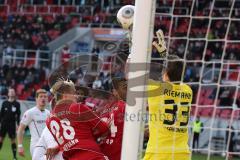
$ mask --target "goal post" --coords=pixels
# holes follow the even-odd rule
[[[152,0],[136,0],[135,6],[136,8],[133,30],[130,66],[129,67],[128,88],[127,103],[125,119],[122,152],[122,160],[134,160],[141,159],[142,155],[144,127],[144,122],[135,117],[148,115],[146,108],[147,99],[145,95],[146,87],[148,66],[150,60],[163,62],[167,65],[169,61],[176,61],[156,56],[156,51],[151,52],[152,48],[153,29],[155,24],[155,29],[162,29],[164,33],[167,47],[168,55],[177,55],[180,59],[184,61],[184,69],[182,73],[182,82],[190,86],[193,92],[192,101],[188,126],[189,130],[188,142],[192,160],[199,159],[199,157],[209,160],[216,157],[220,159],[227,159],[234,155],[239,159],[240,155],[240,144],[239,140],[240,130],[240,58],[239,54],[240,46],[239,32],[236,28],[240,26],[239,1],[235,0],[230,1],[226,0],[215,0],[209,1],[187,0],[181,1],[177,0],[167,1],[162,0],[158,1]],[[196,117],[204,124],[202,128],[201,136],[199,136],[199,143],[195,143],[193,130]],[[142,95],[136,97],[132,91],[142,91]],[[141,69],[136,71],[136,67],[138,63],[142,64]],[[136,104],[131,104],[134,99]],[[131,81],[137,77],[137,81]],[[230,136],[232,132],[236,136]],[[233,141],[237,141],[232,146]],[[171,149],[174,153],[175,148]],[[176,139],[173,139],[174,144]]]
[[[148,80],[147,73],[148,64],[150,63],[151,55],[154,24],[155,13],[155,9],[156,1],[154,0],[135,0],[135,13],[132,36],[131,60],[129,65],[128,84],[127,102],[125,114],[125,118],[123,140],[122,147],[121,160],[136,160],[141,159],[142,153],[141,154],[143,138],[144,130],[143,132],[145,122],[140,119],[136,117],[144,113],[146,109],[146,98],[144,98],[146,88],[147,78]],[[143,84],[135,88],[140,94],[138,94],[138,97],[135,97],[131,91],[131,86],[135,86],[133,81],[130,80],[138,77],[138,84]],[[141,64],[141,70],[138,70],[134,64]],[[133,98],[135,98],[135,104],[131,104]]]

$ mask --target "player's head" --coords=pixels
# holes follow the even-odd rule
[[[76,86],[75,85],[76,90],[77,100],[77,102],[81,102],[85,101],[85,100],[89,93],[88,89],[86,87]]]
[[[73,82],[69,80],[60,80],[58,81],[52,86],[51,91],[53,94],[56,101],[57,102],[61,101],[62,100],[70,100],[75,102],[77,101],[76,96],[76,90]]]
[[[163,72],[163,81],[175,82],[179,82],[182,81],[182,76],[183,72],[184,62],[181,60],[177,58],[171,58],[168,62],[166,68]]]
[[[16,94],[14,89],[13,88],[9,88],[8,91],[8,97],[10,100],[14,100],[16,98]]]
[[[41,110],[45,108],[48,101],[47,91],[44,89],[38,89],[36,92],[36,98],[35,96],[36,100],[37,108],[38,106],[40,110]]]
[[[117,78],[112,80],[113,86],[113,90],[112,88],[113,95],[117,97],[119,99],[126,101],[127,89],[127,83],[126,79],[122,78]]]
[[[197,116],[196,119],[197,122],[200,121],[200,116]]]

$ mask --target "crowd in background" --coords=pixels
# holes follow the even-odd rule
[[[202,1],[198,0],[194,1],[189,0],[183,1],[176,1],[173,8],[173,0],[163,0],[157,2],[156,16],[155,21],[155,30],[162,28],[165,34],[167,42],[169,43],[169,54],[175,54],[182,58],[189,60],[197,60],[214,61],[219,62],[223,59],[233,61],[240,60],[240,55],[238,54],[240,50],[240,43],[230,42],[225,44],[225,38],[229,40],[240,40],[240,33],[238,29],[240,25],[239,21],[231,21],[227,18],[219,19],[214,19],[214,17],[228,17],[230,13],[232,18],[240,18],[240,2],[236,1],[233,8],[233,12],[230,11],[232,1],[215,1],[211,17],[209,20],[209,16],[211,9],[211,1],[206,0]],[[39,6],[43,5],[48,6],[69,6],[73,7],[67,13],[57,12],[51,15],[35,14],[0,14],[0,45],[0,52],[4,51],[6,53],[12,54],[12,50],[16,48],[25,49],[42,50],[49,51],[48,43],[67,31],[77,25],[83,25],[99,27],[106,23],[106,27],[115,27],[119,28],[116,18],[116,13],[122,5],[133,4],[134,0],[55,0],[25,0],[18,1],[4,0],[0,0],[0,4],[7,4],[11,6],[19,5],[18,9],[27,13],[30,13],[27,6],[33,4]],[[204,81],[200,74],[202,65],[200,62],[187,63],[184,80],[186,82],[195,82]],[[26,85],[37,84],[34,79],[36,73],[28,72],[11,81],[2,79],[1,86],[10,86],[18,84],[22,84]],[[109,73],[101,73],[92,79],[90,87],[99,88],[109,90],[110,77]],[[77,75],[71,75],[76,79],[76,83],[84,85],[85,83],[81,73]],[[68,47],[66,54],[62,58],[62,62],[70,58],[71,52]],[[117,67],[116,74],[121,77],[124,76],[122,67]],[[154,58],[159,58],[159,55],[154,48],[151,56]],[[177,16],[171,17],[171,8],[174,15],[190,15],[185,17]],[[7,74],[7,79],[14,78],[11,74]],[[211,82],[216,83],[215,74]],[[230,68],[237,69],[240,67],[235,65]],[[205,18],[195,18],[195,16],[205,16]],[[23,76],[26,80],[24,82],[20,81]],[[97,52],[101,54],[101,45]],[[216,69],[220,69],[220,65],[216,65]],[[192,2],[194,2],[193,9],[191,13],[192,6]],[[164,17],[161,13],[167,14]],[[236,74],[231,76],[236,78]],[[222,53],[225,53],[224,58]],[[36,68],[36,70],[43,70]],[[79,7],[76,11],[76,7]]]
[[[20,99],[24,99],[33,100],[35,99],[34,96],[36,90],[43,87],[48,90],[49,90],[46,82],[47,77],[49,73],[48,69],[43,67],[37,68],[33,66],[24,66],[20,63],[19,63],[15,65],[10,65],[6,64],[1,67],[0,70],[0,91],[2,96],[7,96],[8,88],[10,87],[15,88],[17,92],[16,92],[19,97],[20,95]]]
[[[34,0],[22,1],[22,4],[34,4],[63,5],[70,5],[75,4],[82,7],[78,11],[74,11],[74,15],[60,13],[54,16],[46,15],[12,15],[12,14],[0,16],[0,25],[3,26],[0,30],[0,45],[5,48],[10,47],[14,48],[37,49],[48,50],[46,44],[79,23],[82,24],[91,24],[96,27],[100,27],[100,24],[106,24],[106,27],[119,27],[119,26],[116,20],[116,13],[120,6],[127,4],[133,4],[133,0],[115,0],[113,1],[105,0]],[[239,21],[230,21],[226,19],[214,19],[212,20],[207,17],[205,18],[193,18],[190,22],[190,17],[174,17],[172,20],[171,16],[162,16],[161,13],[170,13],[173,1],[157,1],[157,12],[160,13],[156,15],[155,24],[155,30],[160,28],[164,30],[165,35],[173,37],[170,41],[170,49],[168,53],[177,54],[182,58],[186,52],[188,60],[198,60],[203,58],[208,61],[213,59],[220,59],[224,48],[224,38],[228,38],[230,40],[239,40],[240,34],[237,29],[240,25]],[[231,3],[226,1],[217,1],[214,5],[215,7],[212,14],[213,17],[226,17],[230,12]],[[211,1],[200,1],[196,0],[194,6],[194,10],[192,14],[194,16],[209,16]],[[179,15],[189,15],[190,13],[193,1],[189,0],[190,1],[176,1],[174,8],[174,14]],[[230,43],[226,45],[227,52],[224,58],[231,60],[240,60],[239,54],[237,54],[240,49],[240,44],[234,44]],[[240,13],[238,9],[240,4],[237,0],[235,3],[231,17],[239,17]],[[187,44],[186,36],[192,38],[188,45]],[[212,42],[207,42],[203,38],[207,37],[210,40],[215,40]],[[229,32],[227,34],[227,28],[230,24]],[[180,38],[180,40],[173,39],[175,37]],[[173,22],[172,27],[170,27],[171,23],[171,19]],[[188,29],[190,26],[190,31],[188,35]],[[228,11],[223,11],[226,7]],[[10,4],[14,4],[17,2],[13,2]]]

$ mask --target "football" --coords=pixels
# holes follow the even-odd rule
[[[120,24],[124,30],[125,29],[130,30],[133,24],[134,14],[134,8],[136,8],[132,5],[127,5],[122,7],[121,7],[117,14],[117,19]]]

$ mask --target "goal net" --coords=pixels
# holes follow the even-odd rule
[[[184,69],[181,81],[189,85],[193,92],[193,97],[188,125],[189,131],[189,144],[192,160],[204,159],[208,160],[215,159],[239,159],[240,155],[240,91],[239,87],[240,77],[240,33],[238,28],[240,27],[240,1],[236,0],[158,0],[156,4],[156,9],[154,27],[154,32],[159,29],[163,30],[167,44],[168,55],[177,55],[184,63]],[[156,62],[159,60],[163,60],[168,63],[169,59],[162,59],[154,48],[152,50],[152,61]],[[145,151],[149,137],[146,134],[143,139],[143,143],[142,154]],[[201,123],[200,127],[194,126],[197,118]],[[178,150],[174,146],[171,150]],[[174,143],[179,141],[173,138]],[[195,133],[199,133],[199,139]]]

